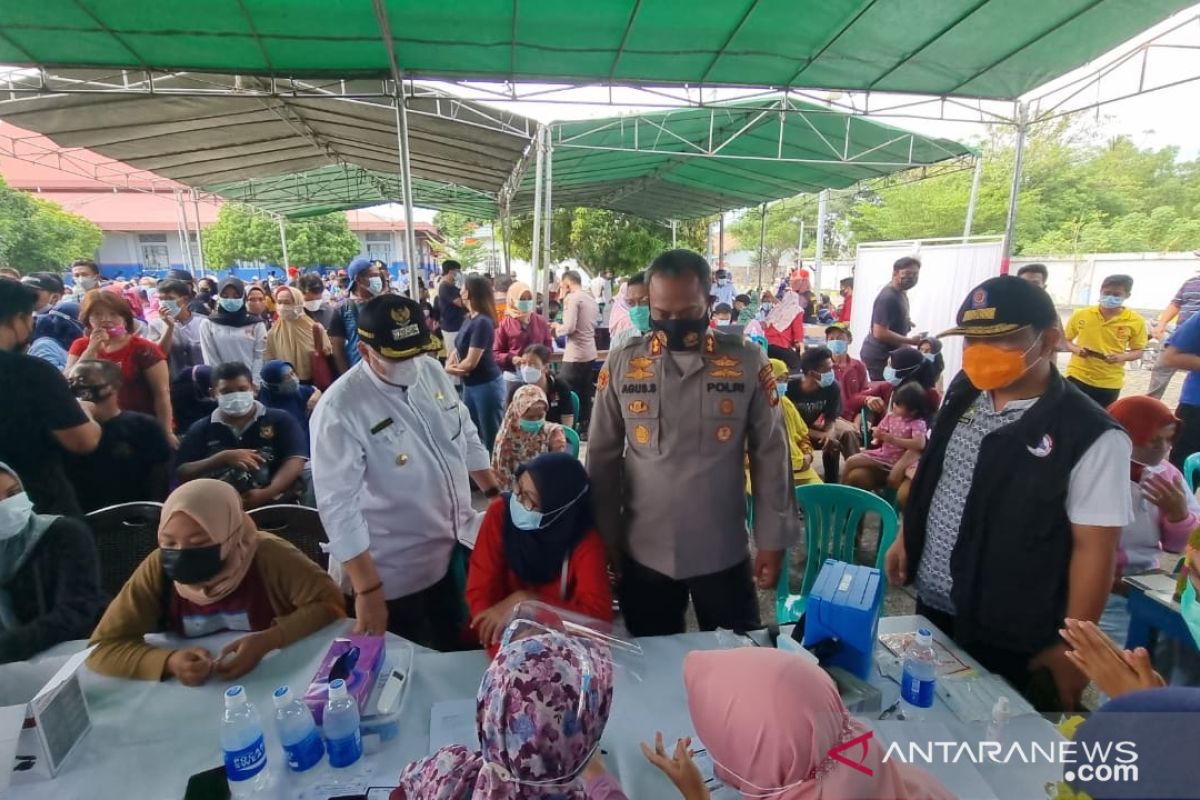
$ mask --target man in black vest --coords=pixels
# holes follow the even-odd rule
[[[1053,364],[1060,334],[1056,309],[1045,291],[1017,277],[1003,276],[986,281],[971,291],[958,312],[958,326],[942,335],[965,335],[963,371],[952,383],[913,482],[901,536],[887,554],[887,575],[894,584],[917,582],[918,611],[951,636],[988,669],[1006,678],[1041,710],[1074,709],[1088,680],[1068,659],[1058,632],[1067,618],[1099,620],[1112,584],[1116,546],[1121,528],[1133,519],[1128,481],[1131,441],[1108,414],[1062,378]]]

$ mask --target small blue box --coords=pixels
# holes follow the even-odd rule
[[[866,681],[870,673],[884,591],[882,576],[878,569],[827,559],[820,570],[806,603],[804,641],[805,648],[831,641],[836,645],[832,656],[822,661],[822,666],[838,666]]]

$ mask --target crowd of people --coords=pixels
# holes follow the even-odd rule
[[[900,535],[885,555],[888,580],[914,586],[918,611],[1042,710],[1074,710],[1089,678],[1114,697],[1163,684],[1145,651],[1124,654],[1105,637],[1128,625],[1120,575],[1174,564],[1200,523],[1200,506],[1177,470],[1200,437],[1200,314],[1188,320],[1167,343],[1163,364],[1190,371],[1178,415],[1152,396],[1118,398],[1125,368],[1146,347],[1147,325],[1125,307],[1133,282],[1123,275],[1105,280],[1100,301],[1062,323],[1037,269],[985,281],[966,295],[951,331],[914,333],[908,299],[920,278],[920,260],[902,257],[875,302],[859,359],[851,355],[853,280],[841,281],[839,306],[813,294],[809,272],[797,268],[774,290],[744,294],[696,253],[672,249],[616,288],[611,276],[563,272],[548,309],[525,283],[471,274],[447,260],[438,283],[409,298],[391,290],[386,264],[361,258],[329,277],[308,273],[261,285],[174,272],[159,282],[105,283],[92,261],[74,263],[70,295],[61,277],[41,272],[0,286],[0,643],[0,662],[25,660],[61,640],[91,638],[90,667],[109,676],[198,684],[245,675],[266,655],[348,615],[359,633],[397,635],[441,651],[483,647],[495,656],[480,689],[481,749],[449,748],[404,769],[396,797],[467,797],[499,779],[494,763],[522,781],[570,784],[572,797],[623,798],[596,750],[611,704],[612,684],[604,656],[575,641],[503,641],[514,608],[535,600],[606,623],[619,613],[634,637],[683,633],[689,604],[701,630],[761,628],[757,590],[774,590],[787,552],[802,538],[793,488],[825,481],[883,493],[904,513]],[[693,721],[726,782],[749,798],[818,780],[829,796],[949,797],[930,777],[868,756],[874,776],[837,769],[825,753],[858,731],[825,673],[785,654],[743,651],[689,655],[683,674]],[[104,595],[86,514],[117,503],[162,502],[155,548],[112,599]],[[328,539],[328,573],[282,538],[260,531],[246,511],[279,502],[315,505]],[[644,752],[689,799],[708,796],[684,739],[671,750],[660,738]],[[513,710],[492,703],[498,692],[530,693],[534,730],[563,732],[517,744],[504,734]],[[191,640],[231,628],[245,634],[219,652],[147,644],[145,635],[163,630]],[[943,386],[942,336],[963,336],[963,370]],[[1064,377],[1054,363],[1060,349],[1072,354]],[[1183,607],[1200,622],[1190,582]]]

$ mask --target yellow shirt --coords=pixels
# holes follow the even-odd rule
[[[793,467],[793,485],[797,486],[823,482],[811,462],[806,469],[798,469],[806,455],[811,455],[813,451],[807,426],[790,399],[783,397],[780,402],[780,409],[783,413],[790,454],[791,463]],[[747,494],[751,494],[752,488],[747,457],[745,473],[745,489]]]
[[[1130,350],[1143,350],[1148,342],[1147,326],[1144,319],[1137,313],[1123,307],[1112,319],[1105,319],[1101,314],[1099,306],[1092,306],[1075,311],[1066,325],[1065,337],[1081,347],[1107,355],[1124,353]],[[1093,387],[1104,389],[1121,389],[1124,382],[1125,362],[1110,364],[1099,358],[1072,355],[1067,370],[1067,376]]]

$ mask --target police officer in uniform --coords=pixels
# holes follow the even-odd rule
[[[761,350],[737,337],[717,333],[709,327],[708,300],[711,267],[700,255],[685,249],[662,253],[647,270],[652,332],[613,351],[600,374],[587,457],[599,526],[619,578],[618,594],[629,630],[635,636],[682,633],[689,596],[701,628],[751,629],[760,624],[755,584],[764,589],[775,586],[785,550],[798,539],[787,442],[772,370]],[[744,460],[749,455],[755,513],[754,534],[757,551],[752,566],[747,537]]]
[[[363,304],[357,317],[358,352],[362,359],[337,380],[322,397],[311,420],[313,478],[322,521],[328,536],[331,572],[354,596],[356,631],[380,635],[386,630],[438,650],[457,649],[462,589],[456,585],[450,565],[458,542],[473,543],[482,517],[473,510],[468,474],[489,498],[500,494],[488,453],[453,385],[431,353],[436,351],[419,304],[408,298],[386,293]]]

